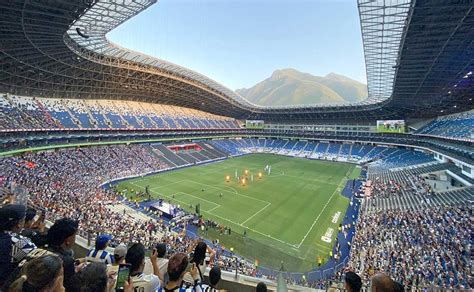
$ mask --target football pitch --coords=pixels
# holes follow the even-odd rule
[[[210,228],[207,233],[200,231],[200,236],[212,239],[217,239],[228,249],[233,248],[234,252],[252,260],[256,260],[263,266],[279,269],[283,260],[286,271],[307,271],[317,266],[317,258],[321,257],[326,260],[333,246],[339,225],[343,219],[350,200],[340,194],[348,179],[358,177],[360,171],[353,164],[313,160],[266,154],[251,154],[214,163],[175,170],[151,176],[124,181],[118,185],[118,190],[143,191],[147,185],[153,198],[160,197],[194,213],[196,204],[200,204],[201,215],[206,219],[210,219],[231,228],[231,234],[221,234],[218,230]],[[245,170],[249,171],[244,185],[241,179],[245,177]],[[266,165],[271,166],[271,174],[264,170]],[[262,173],[261,179],[257,173]]]

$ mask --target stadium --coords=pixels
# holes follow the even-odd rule
[[[166,252],[158,258],[169,264],[159,276],[162,286],[172,279],[173,259],[198,248],[203,241],[208,251],[193,291],[201,291],[203,285],[227,291],[254,291],[263,285],[274,291],[367,291],[379,284],[377,291],[468,291],[473,288],[471,247],[474,186],[474,3],[467,0],[357,0],[366,67],[368,98],[357,102],[298,105],[259,105],[202,74],[170,62],[118,46],[107,39],[106,34],[156,4],[157,0],[7,0],[0,2],[0,183],[2,188],[0,194],[0,292],[21,280],[34,288],[35,277],[19,277],[18,265],[24,274],[46,256],[62,258],[65,291],[74,291],[91,281],[88,274],[106,273],[105,266],[86,265],[81,260],[97,257],[98,242],[105,240],[104,255],[119,256],[119,247],[126,246],[123,258],[133,270],[158,276],[155,252],[163,242]],[[136,270],[131,254],[140,246],[145,249],[144,266]],[[348,288],[348,271],[358,277],[363,290]],[[132,276],[126,285],[143,285]],[[81,287],[80,291],[97,291],[91,286]],[[159,291],[146,285],[143,291]],[[218,284],[212,283],[218,269]]]

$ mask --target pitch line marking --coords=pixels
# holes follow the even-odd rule
[[[160,189],[161,188],[176,184],[186,181],[187,180],[180,180],[178,181],[172,182],[170,183],[157,186],[150,188],[150,190]],[[131,184],[138,187],[143,188],[145,188],[146,187],[139,184],[132,182],[129,183]]]
[[[334,191],[330,198],[325,205],[302,240],[299,244],[291,244],[282,240],[249,227],[242,225],[245,223],[258,213],[262,211],[272,203],[265,201],[237,193],[239,192],[232,187],[224,186],[233,190],[235,194],[245,197],[260,201],[268,204],[242,223],[238,223],[228,219],[212,213],[216,209],[222,205],[220,205],[215,203],[183,192],[178,192],[198,198],[216,205],[217,206],[209,210],[202,210],[205,212],[224,220],[232,223],[236,225],[244,227],[254,232],[266,237],[270,238],[279,242],[287,245],[293,248],[299,249],[304,241],[307,237],[314,227],[320,216],[324,211],[327,206],[339,188]],[[220,187],[204,184],[190,180],[181,180],[179,181],[149,189],[153,192],[168,198],[172,197],[160,193],[153,190],[155,189],[167,186],[186,181],[193,183],[202,185],[229,192],[228,190],[223,189]],[[286,176],[284,172],[282,172],[278,175],[269,176],[269,177]],[[330,249],[327,247],[319,244],[315,244],[326,249]],[[130,183],[141,188],[145,188],[132,182]],[[184,204],[188,204],[180,200],[173,199]],[[344,180],[344,178],[340,181]]]
[[[181,193],[187,195],[215,204],[217,206],[209,210],[203,210],[203,212],[205,212],[221,219],[225,220],[234,224],[245,228],[259,234],[277,241],[284,244],[288,245],[294,248],[298,247],[297,246],[296,244],[291,244],[267,234],[265,234],[252,228],[244,226],[243,223],[247,222],[249,219],[248,219],[242,223],[238,223],[213,213],[211,212],[221,206],[217,204],[195,196],[182,192],[178,192],[176,193]],[[270,205],[272,204],[268,202],[267,201],[267,205],[264,208],[260,209],[257,213],[251,216],[250,219],[254,216]],[[172,198],[171,197],[152,190],[153,193],[164,196],[168,198]],[[184,204],[188,204],[184,202],[177,199],[173,199]]]
[[[234,224],[245,228],[249,230],[259,234],[277,241],[281,243],[285,244],[294,248],[297,246],[293,244],[291,244],[280,239],[274,237],[268,234],[265,234],[252,228],[244,226],[243,225],[238,223],[231,220],[218,215],[210,212],[208,211],[203,211],[210,214],[223,220],[225,220]]]
[[[338,186],[333,193],[330,198],[326,203],[321,211],[313,223],[308,231],[305,235],[300,243],[299,242],[298,249],[302,245],[305,240],[314,227],[314,226],[319,219],[321,215],[324,211],[329,203],[333,198],[335,194],[339,191],[339,192],[343,190],[343,188],[340,188],[341,184],[345,181],[347,176],[352,170],[351,168],[346,174],[346,176],[342,178]]]
[[[154,193],[159,195],[160,196],[165,197],[172,200],[179,202],[185,205],[189,204],[188,203],[183,201],[164,194],[156,191],[151,191]],[[201,211],[206,212],[208,212],[212,210],[214,210],[220,207],[221,207],[221,205],[214,203],[210,201],[208,201],[204,199],[201,200],[203,200],[213,204],[217,206],[212,208],[208,211],[204,210]],[[202,199],[201,198],[193,196],[193,195],[182,192],[177,192],[177,194],[182,194],[194,197],[200,199]]]
[[[244,224],[250,220],[261,212],[265,209],[271,205],[271,203],[268,203],[267,205],[262,208],[254,214],[248,218],[243,222],[239,225],[243,226],[243,224]]]
[[[182,194],[190,196],[200,200],[202,200],[217,206],[218,207],[222,206],[218,204],[213,202],[199,197],[183,192],[176,192],[176,194]]]
[[[220,205],[217,206],[211,209],[206,211],[207,212],[209,213],[215,210],[220,207],[222,206]]]
[[[307,232],[299,244],[297,245],[298,247],[299,248],[307,237],[314,227],[316,223],[319,219],[321,215],[324,211],[329,203],[330,202],[337,191],[337,188],[333,193],[329,200],[328,200],[321,211],[318,215],[308,231]]]
[[[185,180],[180,180],[178,181],[177,181],[166,184],[155,186],[157,187],[150,188],[150,190],[157,189],[165,187],[176,184],[187,181]]]
[[[223,187],[212,186],[214,185],[209,185],[197,182],[190,180],[186,180],[189,182],[205,186],[220,190],[222,191],[229,192],[229,191],[222,188]],[[236,195],[237,195],[251,199],[262,202],[267,204],[271,202],[266,201],[256,198],[241,194],[238,192],[234,190]]]

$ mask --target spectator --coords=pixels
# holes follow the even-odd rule
[[[169,282],[166,284],[165,289],[167,291],[181,291],[184,285],[183,280],[187,268],[189,263],[188,256],[184,253],[176,253],[169,259],[167,271],[169,278]],[[190,274],[193,280],[193,283],[188,283],[188,287],[192,286],[192,287],[198,291],[201,291],[199,284],[199,277],[198,270],[196,264],[193,264],[190,271]]]
[[[76,290],[82,292],[107,292],[112,291],[112,288],[115,284],[115,277],[113,273],[107,271],[107,266],[103,263],[97,262],[93,262],[86,265],[77,275]],[[133,287],[126,282],[124,292],[133,292]]]
[[[166,280],[167,276],[167,273],[168,259],[165,258],[166,254],[166,244],[164,243],[158,243],[156,247],[157,253],[157,257],[158,257],[157,261],[160,272],[164,279]]]
[[[395,292],[393,280],[388,276],[382,273],[376,273],[371,279],[371,291],[374,292]]]
[[[395,292],[403,292],[405,291],[404,287],[401,283],[395,282],[394,283],[394,288]]]
[[[203,275],[206,270],[206,267],[209,262],[213,259],[215,254],[214,250],[209,247],[205,242],[201,240],[196,243],[193,254],[192,254],[190,262],[196,264],[199,274],[201,282],[202,280],[203,282]],[[192,248],[192,246],[189,247]]]
[[[259,282],[256,287],[256,292],[266,292],[267,290],[267,285],[263,282]]]
[[[346,272],[344,278],[344,285],[345,289],[349,292],[357,292],[361,291],[362,286],[362,282],[361,279],[356,273],[349,271],[350,272]]]
[[[31,242],[31,240],[18,234],[23,229],[26,212],[26,208],[22,205],[13,204],[5,206],[0,209],[0,290],[8,279],[9,285],[13,279],[9,279],[9,277],[20,261],[24,259],[32,250],[36,249],[35,244]]]
[[[125,263],[125,257],[127,253],[127,246],[124,244],[119,244],[114,250],[114,256],[113,254],[114,260],[112,264],[108,266],[108,271],[118,272],[119,265]]]
[[[364,282],[368,281],[374,270],[387,272],[395,280],[406,286],[421,286],[436,285],[447,289],[456,287],[467,288],[471,286],[468,269],[470,258],[469,242],[471,233],[470,222],[473,210],[472,206],[453,206],[445,207],[427,208],[422,210],[390,211],[362,214],[357,225],[357,232],[353,240],[349,266],[360,275]]]
[[[160,272],[157,262],[157,253],[156,249],[154,249],[150,258],[153,268],[153,274],[144,274],[143,271],[145,264],[145,247],[140,243],[135,243],[128,249],[125,260],[127,263],[131,265],[130,270],[130,278],[132,279],[135,289],[146,292],[156,291],[157,289],[161,287],[161,282],[163,279]]]
[[[73,291],[76,271],[81,269],[84,265],[79,265],[76,267],[72,249],[75,243],[75,239],[78,228],[78,224],[76,221],[66,218],[56,221],[50,228],[47,235],[48,246],[48,250],[58,255],[63,260],[64,274],[64,286],[67,291]]]
[[[113,276],[116,280],[116,275],[117,275],[120,264],[124,264],[125,262],[125,257],[127,253],[127,248],[125,244],[119,244],[114,250],[114,260],[112,264],[107,266],[107,272]],[[114,280],[112,287],[113,290],[115,287],[116,282]]]
[[[43,291],[60,292],[64,291],[63,282],[63,262],[59,256],[52,254],[48,254],[31,260],[26,263],[22,270],[23,275],[11,285],[9,291],[20,291],[24,292]]]
[[[30,238],[36,246],[43,247],[46,243],[46,238],[45,225],[44,221],[45,219],[44,212],[42,212],[38,219],[35,222],[34,218],[36,217],[37,211],[32,208],[28,208],[26,212],[25,223],[23,231],[20,233],[25,237]]]
[[[219,267],[217,266],[215,266],[210,270],[209,275],[209,285],[202,285],[201,287],[203,291],[218,291],[218,290],[217,286],[221,278],[221,271]]]
[[[95,247],[95,248],[90,250],[86,256],[86,260],[92,262],[99,262],[107,264],[111,264],[115,261],[114,260],[113,256],[105,249],[107,248],[109,243],[112,238],[112,236],[108,234],[101,234],[96,238]]]

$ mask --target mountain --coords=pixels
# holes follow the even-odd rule
[[[238,89],[235,91],[253,103],[264,105],[289,105],[304,104],[327,103],[338,103],[359,101],[367,97],[367,86],[364,84],[344,76],[333,73],[331,73],[323,77],[315,76],[292,69],[275,70],[270,77],[248,89]]]

